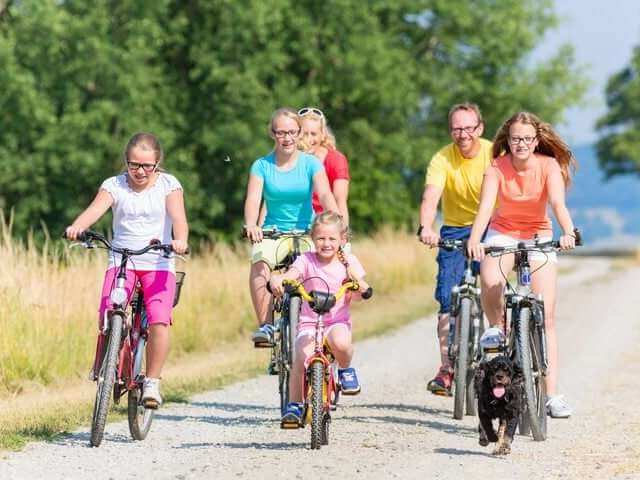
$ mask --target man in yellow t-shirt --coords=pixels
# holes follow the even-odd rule
[[[484,131],[484,125],[478,105],[467,103],[454,105],[449,112],[449,129],[453,142],[440,150],[433,156],[428,166],[420,213],[420,223],[419,236],[422,242],[433,247],[437,246],[439,239],[467,239],[479,206],[481,185],[485,169],[490,165],[492,158],[492,143],[480,137]],[[437,255],[438,271],[435,299],[440,303],[437,331],[440,346],[441,366],[434,379],[429,382],[427,387],[432,393],[440,395],[450,395],[453,376],[453,370],[448,357],[448,335],[450,322],[451,296],[451,289],[462,280],[464,269],[464,257],[461,251],[448,252],[441,249]],[[442,198],[443,224],[438,234],[433,228],[438,205]]]

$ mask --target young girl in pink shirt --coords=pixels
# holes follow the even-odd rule
[[[565,202],[565,191],[570,182],[571,172],[576,162],[569,148],[550,125],[529,112],[519,112],[505,122],[497,132],[493,146],[494,161],[485,173],[482,185],[479,211],[473,225],[468,244],[469,253],[474,259],[482,260],[481,269],[482,306],[491,326],[503,323],[503,293],[506,280],[503,274],[512,270],[514,265],[514,254],[498,257],[484,257],[484,245],[501,246],[515,245],[520,240],[533,240],[536,235],[543,242],[552,239],[552,226],[546,210],[549,204],[563,232],[559,240],[562,249],[575,248],[574,226]],[[546,378],[548,400],[547,405],[548,413],[555,418],[567,418],[572,412],[569,406],[557,392],[558,364],[558,350],[555,323],[557,260],[555,253],[530,252],[528,257],[532,268],[532,288],[534,292],[543,295],[545,308],[545,323],[549,365]],[[483,245],[479,241],[488,224],[489,228]],[[496,201],[498,205],[494,212]]]
[[[311,236],[316,251],[303,253],[285,274],[271,276],[270,285],[274,295],[281,295],[283,291],[283,280],[292,279],[304,281],[306,290],[337,292],[345,280],[353,279],[358,281],[361,293],[368,289],[368,285],[363,279],[365,272],[355,255],[342,253],[341,248],[346,241],[347,229],[341,216],[333,212],[323,212],[314,219],[311,229]],[[350,315],[349,308],[353,294],[347,292],[324,317],[326,338],[339,367],[339,377],[342,394],[353,395],[360,393],[360,386],[354,368],[350,367],[353,352]],[[300,424],[302,412],[302,385],[305,361],[314,351],[315,328],[317,316],[305,301],[301,309],[296,340],[295,351],[290,383],[291,401],[281,421],[290,425]]]

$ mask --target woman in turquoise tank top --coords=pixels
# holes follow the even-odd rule
[[[312,199],[312,192],[316,191],[324,209],[337,212],[337,205],[331,192],[324,168],[317,158],[298,150],[298,138],[301,132],[301,119],[293,109],[282,108],[273,112],[269,126],[269,134],[274,140],[274,150],[267,155],[256,160],[251,167],[245,203],[245,227],[247,236],[253,244],[250,277],[250,287],[252,301],[260,327],[252,337],[254,343],[272,343],[272,325],[267,323],[271,297],[266,288],[272,270],[278,262],[279,258],[288,252],[277,250],[277,240],[263,239],[262,226],[258,223],[261,202],[264,198],[267,213],[264,223],[264,227],[276,227],[279,231],[307,230],[313,218]]]

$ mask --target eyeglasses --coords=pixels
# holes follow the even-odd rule
[[[148,173],[154,171],[157,165],[157,163],[151,164],[149,164],[134,162],[127,161],[127,165],[129,170],[134,171],[134,172],[141,168],[143,168],[144,171]]]
[[[318,116],[322,119],[326,118],[325,117],[322,111],[316,108],[312,107],[304,107],[297,112],[299,116],[303,117],[310,114],[314,114]]]
[[[281,139],[286,137],[287,135],[293,138],[297,137],[300,133],[300,129],[296,130],[272,130],[272,131],[276,138],[277,138]]]
[[[464,132],[470,135],[474,133],[480,125],[480,123],[476,124],[478,125],[456,128],[451,128],[450,132],[451,131],[452,135],[457,136],[461,135],[463,131]]]
[[[509,143],[516,146],[520,144],[520,142],[524,142],[525,145],[529,145],[534,142],[537,138],[536,136],[526,136],[524,137],[509,137],[508,139]]]

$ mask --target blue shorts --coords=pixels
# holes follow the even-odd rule
[[[437,257],[438,268],[437,283],[435,291],[435,298],[440,305],[439,314],[445,314],[451,312],[451,290],[463,280],[465,264],[465,258],[464,253],[460,250],[448,251],[440,248]],[[440,235],[441,239],[454,239],[463,240],[469,238],[471,231],[471,226],[456,227],[443,225],[440,231]],[[479,274],[479,262],[473,262],[472,268],[475,274]]]

